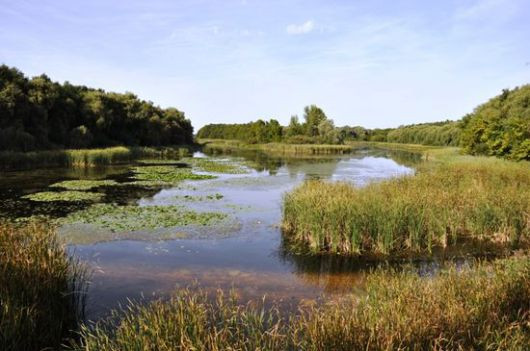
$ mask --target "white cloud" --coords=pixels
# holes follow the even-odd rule
[[[305,34],[311,32],[314,28],[315,26],[313,20],[309,20],[299,25],[295,24],[291,24],[287,26],[286,30],[288,34],[292,35]]]

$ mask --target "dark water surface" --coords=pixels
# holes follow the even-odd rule
[[[168,229],[194,233],[191,238],[172,240],[154,240],[149,231],[137,233],[133,236],[116,236],[117,240],[97,242],[99,237],[95,236],[90,244],[72,242],[69,249],[93,269],[88,299],[89,318],[97,318],[126,300],[166,296],[176,288],[194,286],[209,290],[234,288],[244,300],[263,297],[290,303],[349,292],[358,285],[367,266],[336,257],[318,258],[291,254],[283,248],[280,229],[282,196],[306,179],[325,179],[333,181],[346,181],[362,186],[370,182],[413,173],[411,166],[418,158],[412,154],[365,150],[356,154],[333,157],[293,158],[271,157],[261,153],[207,156],[199,153],[195,157],[210,157],[215,160],[228,159],[251,166],[250,172],[245,174],[218,174],[216,179],[185,182],[182,186],[159,189],[135,189],[124,187],[106,190],[103,201],[144,206],[184,205],[197,211],[227,212],[230,225]],[[128,165],[80,171],[57,169],[0,174],[0,193],[4,200],[0,207],[0,217],[23,217],[33,215],[60,217],[89,205],[85,203],[39,203],[21,199],[23,195],[45,190],[52,183],[67,179],[125,179],[130,173]],[[95,233],[91,228],[83,226],[67,229],[88,240]],[[205,200],[207,195],[221,194],[222,198]],[[186,195],[202,199],[197,201],[186,201]],[[59,234],[67,230],[60,228]]]

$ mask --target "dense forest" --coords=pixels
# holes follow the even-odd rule
[[[456,146],[460,145],[461,129],[458,121],[449,121],[440,122],[416,124],[405,126],[401,126],[395,129],[390,130],[387,135],[386,141],[391,142],[417,144],[440,146]]]
[[[530,160],[530,84],[510,90],[506,90],[486,103],[477,107],[474,112],[462,118],[462,145],[469,154],[500,156],[517,160]]]
[[[184,113],[174,108],[163,109],[150,102],[141,100],[132,93],[121,94],[80,86],[76,86],[66,82],[62,84],[52,81],[45,75],[28,78],[16,68],[0,65],[0,150],[26,151],[47,149],[103,147],[116,145],[139,146],[157,146],[193,143],[193,128],[190,121],[184,117]]]

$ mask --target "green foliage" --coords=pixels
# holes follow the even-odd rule
[[[473,113],[463,118],[462,145],[467,152],[472,154],[497,156],[517,160],[530,160],[530,85],[525,85],[511,90],[504,90],[501,94],[475,109]]]
[[[473,241],[480,246],[490,247],[494,250],[504,248],[525,247],[530,244],[530,224],[526,215],[530,212],[530,172],[527,164],[518,164],[494,159],[460,160],[422,167],[417,175],[394,179],[360,188],[347,183],[334,183],[319,181],[307,182],[285,197],[283,218],[284,236],[287,241],[313,252],[337,253],[378,258],[407,255],[430,255],[436,250],[456,249],[456,242],[464,239]]]
[[[0,224],[0,349],[6,351],[56,349],[69,338],[75,337],[75,333],[83,317],[86,285],[86,269],[67,254],[65,246],[59,243],[53,229],[46,225],[34,223],[23,227],[16,227],[12,225]]]
[[[244,124],[210,124],[203,127],[198,131],[197,136],[199,138],[224,139],[230,139],[241,140],[251,144],[260,143],[277,142],[282,140],[283,129],[277,120],[272,119],[268,122],[261,120]]]
[[[387,134],[386,142],[390,142],[412,144],[417,144],[439,146],[459,146],[461,133],[460,122],[446,121],[445,122],[441,122],[417,124],[406,126],[402,126],[392,130]]]
[[[304,125],[305,135],[312,137],[315,137],[321,135],[319,132],[319,127],[320,123],[327,120],[327,117],[321,108],[314,105],[304,107],[304,117],[305,121]]]
[[[141,100],[132,93],[121,94],[63,83],[52,82],[45,74],[29,79],[16,69],[1,64],[0,69],[0,150],[25,151],[40,149],[104,147],[117,145],[140,146],[152,146],[186,144],[193,143],[193,129],[189,120],[184,118],[184,113],[173,108],[163,109],[150,102]]]
[[[359,298],[349,298],[319,306],[299,306],[299,313],[286,318],[278,308],[265,309],[263,303],[240,305],[235,295],[227,297],[220,293],[213,298],[204,292],[179,291],[168,300],[157,300],[147,305],[133,303],[125,310],[115,313],[111,318],[92,327],[83,327],[80,342],[72,348],[87,351],[172,350],[301,350],[314,351],[335,350],[339,351],[362,350],[523,350],[530,341],[527,329],[530,310],[530,261],[526,257],[485,264],[461,271],[451,268],[428,278],[421,278],[413,271],[380,270],[367,276],[366,293]]]

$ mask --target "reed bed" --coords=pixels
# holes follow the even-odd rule
[[[204,150],[219,151],[227,153],[240,150],[260,150],[272,154],[301,155],[331,155],[352,153],[360,147],[364,147],[365,144],[331,145],[333,144],[295,144],[277,143],[255,144],[248,144],[235,140],[204,139],[199,141],[204,145]]]
[[[449,162],[429,163],[419,168],[417,175],[393,179],[359,188],[349,183],[335,183],[323,181],[309,181],[285,196],[283,211],[284,238],[296,247],[316,253],[334,253],[361,256],[383,257],[416,254],[431,254],[434,249],[449,249],[459,243],[470,243],[487,247],[527,247],[530,241],[530,169],[527,163],[518,163],[486,158],[463,158]]]
[[[84,266],[67,254],[64,246],[58,242],[54,230],[47,225],[34,223],[23,227],[15,227],[9,224],[0,224],[0,349],[5,351],[16,350],[40,350],[46,348],[57,348],[68,339],[76,336],[72,331],[78,330],[84,311],[86,280],[87,275]]]
[[[173,148],[169,147],[158,148],[142,147],[128,147],[118,146],[109,148],[97,149],[55,150],[32,152],[14,152],[6,151],[0,152],[0,170],[21,170],[45,167],[93,167],[128,163],[143,158],[153,158],[157,159],[168,158],[177,158],[188,156],[190,152],[190,147],[177,147]]]
[[[288,316],[277,308],[264,309],[263,303],[240,305],[234,296],[225,296],[220,293],[213,299],[203,292],[196,293],[186,290],[178,292],[169,300],[158,300],[147,305],[133,304],[110,319],[82,329],[80,343],[71,348],[84,351],[173,350],[419,350],[431,349],[494,350],[523,350],[530,340],[529,326],[530,320],[530,260],[526,257],[509,259],[491,264],[482,264],[460,272],[454,267],[429,278],[421,278],[413,271],[380,270],[368,275],[364,295],[317,306],[300,307],[299,313]]]

